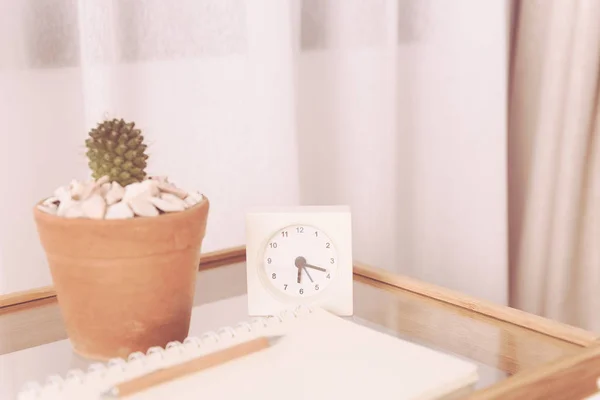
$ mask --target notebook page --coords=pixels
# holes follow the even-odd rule
[[[249,398],[294,400],[301,399],[364,398],[421,400],[442,398],[474,383],[477,379],[477,369],[475,365],[453,357],[364,327],[324,312],[319,312],[297,324],[287,335],[271,348],[196,374],[148,390],[127,398],[133,400],[156,400],[170,398],[185,400],[203,397],[227,400]]]

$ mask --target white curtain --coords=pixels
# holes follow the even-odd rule
[[[96,0],[3,0],[0,4],[0,168],[4,185],[0,222],[0,292],[11,292],[51,284],[30,214],[34,202],[74,178],[88,177],[83,145],[88,130],[105,116],[134,120],[150,143],[149,172],[169,175],[177,184],[202,191],[213,202],[204,251],[244,244],[244,213],[249,206],[342,203],[352,206],[355,259],[501,303],[507,303],[506,109],[508,62],[508,3],[501,0],[245,0]]]

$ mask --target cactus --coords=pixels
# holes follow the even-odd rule
[[[132,183],[143,181],[146,176],[145,168],[147,164],[146,161],[148,157],[145,153],[147,147],[143,142],[143,137],[139,129],[134,129],[134,122],[125,122],[122,118],[102,121],[88,133],[90,137],[86,140],[87,155],[94,180],[107,175],[111,181],[116,181],[122,186],[126,186]]]

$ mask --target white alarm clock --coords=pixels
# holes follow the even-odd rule
[[[256,316],[274,315],[285,309],[289,309],[299,305],[313,305],[321,307],[337,315],[348,316],[353,314],[353,280],[351,214],[348,206],[301,206],[297,207],[258,210],[247,213],[246,220],[246,244],[248,307],[249,315]]]

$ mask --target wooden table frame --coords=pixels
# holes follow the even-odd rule
[[[590,332],[508,307],[481,300],[444,288],[419,281],[378,268],[355,262],[354,269],[355,279],[373,281],[379,285],[386,285],[443,302],[546,335],[581,347],[581,351],[571,356],[564,357],[536,368],[532,368],[521,371],[496,384],[473,393],[468,399],[474,400],[487,399],[520,399],[535,400],[570,399],[577,400],[596,392],[595,381],[600,375],[600,341],[596,335]],[[56,294],[52,286],[0,296],[0,313],[7,313],[56,302]],[[243,261],[246,257],[244,246],[202,254],[199,270],[203,270]]]

